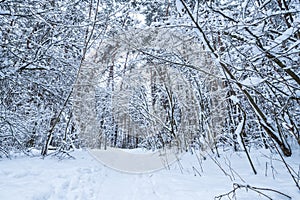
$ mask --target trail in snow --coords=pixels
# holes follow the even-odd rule
[[[0,200],[59,200],[63,199],[70,200],[110,200],[114,199],[119,200],[157,200],[177,200],[212,199],[216,196],[231,191],[233,183],[248,184],[254,186],[276,189],[287,194],[296,200],[300,198],[300,193],[294,185],[282,164],[282,163],[273,158],[257,153],[253,156],[255,165],[258,171],[258,176],[253,175],[246,158],[243,153],[226,153],[220,158],[213,157],[216,161],[223,168],[227,175],[209,157],[205,160],[201,159],[199,163],[195,155],[185,154],[179,162],[175,163],[168,169],[164,169],[157,172],[142,174],[134,174],[124,173],[105,167],[97,161],[86,151],[76,151],[71,154],[77,159],[59,160],[55,158],[48,157],[43,159],[37,157],[33,158],[23,157],[10,160],[5,159],[0,161]],[[251,191],[238,190],[236,195],[238,200],[267,199]],[[294,157],[286,159],[296,170],[299,165],[300,151],[294,153]],[[267,192],[273,199],[288,199],[276,194]]]
[[[102,149],[93,149],[89,150],[90,154],[97,160],[107,167],[123,172],[127,172],[137,174],[150,172],[154,172],[165,168],[169,165],[175,162],[181,155],[177,149],[172,149],[157,151],[147,151],[143,149],[130,149],[126,150],[118,148],[107,148],[106,150]]]

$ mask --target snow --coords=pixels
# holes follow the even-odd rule
[[[184,6],[180,0],[176,0],[175,3],[177,11],[182,15],[184,14],[184,10],[185,10]]]
[[[147,151],[143,149],[137,148],[139,149],[127,149],[127,150],[116,148],[109,148],[106,150],[91,150],[89,151],[93,156],[96,159],[106,166],[119,171],[124,172],[136,173],[153,172],[163,168],[177,160],[177,154],[175,150],[163,151]]]
[[[136,199],[151,200],[161,199],[162,200],[173,200],[214,199],[214,197],[228,192],[233,189],[233,183],[248,185],[256,187],[268,188],[280,191],[290,196],[295,200],[300,199],[300,194],[287,171],[277,155],[270,154],[268,151],[251,151],[253,161],[259,175],[253,175],[245,155],[243,152],[235,153],[229,151],[222,153],[219,159],[215,154],[209,153],[193,154],[187,153],[183,155],[179,161],[165,169],[150,173],[136,174],[120,172],[104,166],[93,157],[88,151],[81,150],[77,150],[70,154],[77,159],[67,159],[61,160],[50,156],[43,159],[36,157],[31,158],[27,157],[19,157],[11,159],[4,159],[0,160],[0,199],[29,200],[38,200],[45,199],[54,200],[58,199],[77,200],[97,200],[105,199],[132,200]],[[250,190],[240,189],[236,191],[237,200],[267,199]],[[300,156],[299,150],[296,150],[292,157],[285,160],[298,172]],[[274,192],[262,191],[274,199],[288,199],[288,198]],[[226,196],[222,199],[229,199]]]
[[[229,97],[233,102],[235,104],[239,103],[239,100],[237,96],[233,95]]]
[[[237,140],[240,146],[242,147],[242,143],[241,136],[240,135],[243,130],[244,120],[243,120],[241,121],[240,121],[235,131],[235,135],[237,136]]]
[[[275,43],[279,44],[286,40],[294,34],[295,30],[295,28],[293,27],[291,27],[289,28],[273,41],[275,41]]]
[[[249,77],[239,83],[243,84],[241,85],[250,86],[257,86],[261,83],[265,81],[266,80],[259,77]]]
[[[296,93],[296,97],[300,98],[300,90],[297,90]]]
[[[136,28],[143,28],[145,26],[146,22],[146,17],[143,15],[136,12],[130,12],[129,15],[131,17],[135,20],[136,20],[137,24],[136,23]]]

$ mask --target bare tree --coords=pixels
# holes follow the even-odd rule
[[[295,1],[291,2],[290,7],[283,7],[279,1],[269,1],[263,4],[252,2],[243,3],[237,2],[233,4],[225,1],[214,1],[204,2],[198,5],[199,9],[196,13],[187,5],[185,1],[181,1],[187,15],[208,49],[212,54],[232,87],[235,95],[239,100],[238,104],[245,108],[250,108],[253,112],[247,113],[247,128],[244,137],[250,137],[254,138],[262,134],[259,130],[251,133],[247,130],[253,130],[254,127],[264,130],[263,137],[267,136],[276,142],[286,156],[291,156],[291,150],[290,146],[294,139],[299,140],[299,128],[296,124],[299,104],[298,94],[299,88],[299,82],[298,71],[299,59],[294,59],[294,55],[299,54],[299,50],[295,43],[299,35],[298,25],[292,22],[296,14],[293,10]],[[254,124],[251,122],[255,117],[258,123]],[[202,23],[205,19],[206,23]]]

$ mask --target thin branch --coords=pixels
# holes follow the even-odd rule
[[[255,175],[257,174],[257,172],[252,161],[246,146],[243,135],[245,127],[246,121],[246,112],[242,109],[240,105],[239,106],[239,107],[241,110],[243,114],[242,131],[241,129],[240,136],[242,144],[247,156],[248,160]]]
[[[221,200],[222,198],[227,196],[228,198],[231,194],[235,195],[237,189],[245,188],[248,192],[248,190],[251,190],[265,197],[270,200],[272,200],[274,199],[262,192],[264,191],[268,191],[276,193],[281,195],[287,198],[288,199],[292,199],[292,197],[286,194],[274,189],[266,188],[256,187],[248,185],[242,185],[237,183],[233,183],[233,189],[230,191],[224,194],[219,195],[214,198],[215,199]]]

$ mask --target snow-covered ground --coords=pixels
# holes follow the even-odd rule
[[[243,152],[237,153],[227,152],[222,154],[219,158],[212,154],[206,154],[205,161],[202,156],[196,156],[189,153],[184,154],[178,162],[165,169],[150,173],[137,174],[133,174],[117,171],[104,166],[93,157],[88,151],[82,150],[77,150],[70,154],[77,159],[68,159],[60,160],[54,157],[46,157],[44,160],[39,157],[18,157],[10,160],[6,159],[0,160],[0,200],[75,200],[109,200],[113,199],[120,200],[176,200],[180,199],[185,200],[195,199],[199,200],[214,199],[214,197],[228,192],[232,190],[235,183],[245,186],[247,185],[260,188],[267,188],[280,191],[296,200],[300,199],[300,193],[292,179],[281,161],[277,160],[278,156],[272,155],[266,151],[260,151],[252,152],[251,156],[258,174],[254,176],[246,157]],[[236,189],[236,199],[240,200],[269,199],[260,194],[253,191],[249,188]],[[300,152],[295,150],[293,156],[286,159],[289,165],[293,166],[295,173],[299,173],[300,163]],[[273,199],[290,199],[278,193],[265,190],[258,190]],[[225,195],[222,199],[229,199]]]

